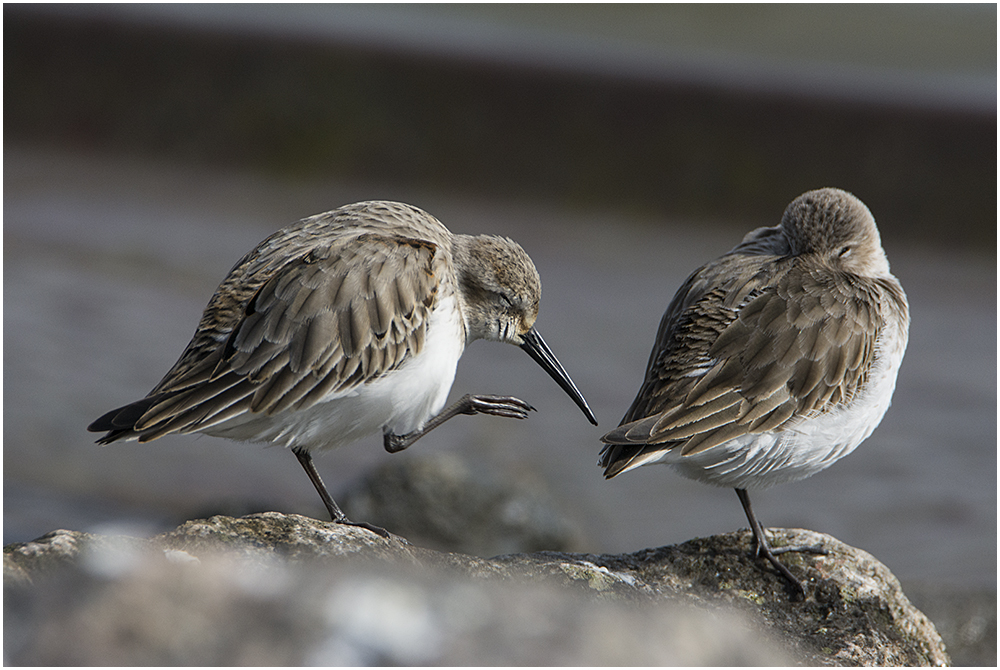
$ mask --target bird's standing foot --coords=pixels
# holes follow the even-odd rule
[[[778,555],[789,552],[808,553],[819,555],[828,555],[829,551],[821,545],[792,545],[770,548],[771,553],[774,555]]]
[[[334,523],[364,528],[387,539],[391,536],[389,532],[382,528],[365,522],[354,522],[349,520],[331,496],[316,469],[309,451],[295,446],[292,450],[303,467],[320,496]]]
[[[771,548],[766,539],[764,528],[760,528],[760,534],[752,529],[755,539],[756,548],[755,553],[756,558],[763,557],[788,581],[803,598],[806,592],[804,586],[777,557],[777,555],[792,552],[798,552],[825,555],[829,552],[821,545],[793,545]]]
[[[385,529],[366,522],[354,522],[349,520],[346,516],[342,516],[340,519],[334,518],[333,522],[338,524],[352,526],[362,528],[372,532],[386,539],[390,539],[390,533]]]
[[[801,597],[805,597],[805,588],[801,581],[791,573],[789,569],[777,559],[777,555],[790,552],[799,552],[825,555],[829,552],[821,545],[809,545],[805,546],[793,545],[785,546],[772,549],[768,542],[763,528],[753,513],[749,498],[745,489],[735,489],[747,516],[756,545],[755,558],[763,557],[788,581]]]

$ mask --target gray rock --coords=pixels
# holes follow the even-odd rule
[[[809,586],[806,600],[793,603],[782,579],[748,560],[749,533],[733,533],[621,556],[544,552],[483,558],[416,547],[401,537],[383,538],[359,528],[338,526],[294,515],[267,513],[238,518],[222,517],[191,521],[171,532],[147,540],[57,531],[29,543],[8,545],[4,550],[5,600],[5,662],[13,664],[91,664],[544,665],[741,665],[745,664],[942,665],[949,659],[932,623],[911,605],[887,568],[866,553],[819,534],[800,530],[772,530],[774,544],[822,542],[830,551],[829,556],[783,557]]]
[[[560,510],[551,495],[540,485],[505,468],[501,474],[481,463],[471,463],[450,452],[423,454],[418,458],[388,460],[371,471],[344,493],[336,496],[350,519],[361,519],[401,534],[415,544],[441,551],[452,551],[484,557],[507,553],[547,550],[570,551],[580,547],[580,533]]]

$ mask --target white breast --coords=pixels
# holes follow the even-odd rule
[[[238,440],[270,443],[313,450],[324,450],[343,446],[373,433],[389,430],[397,434],[404,434],[420,428],[443,408],[453,382],[459,358],[464,350],[465,342],[461,318],[455,297],[450,296],[438,302],[430,317],[423,350],[418,354],[410,357],[398,368],[371,382],[346,391],[332,393],[307,409],[267,417],[251,414],[245,414],[205,431],[207,434]]]

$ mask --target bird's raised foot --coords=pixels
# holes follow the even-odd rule
[[[461,406],[460,413],[471,415],[479,413],[502,417],[523,419],[527,418],[529,411],[537,411],[529,403],[512,396],[484,395],[465,395],[459,402]]]
[[[406,449],[422,436],[451,418],[460,414],[470,415],[485,414],[502,417],[522,419],[527,418],[528,412],[536,410],[530,404],[511,396],[477,395],[467,394],[425,424],[422,429],[401,435],[390,432],[384,433],[384,447],[388,453],[395,453]]]

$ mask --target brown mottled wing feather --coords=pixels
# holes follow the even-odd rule
[[[268,414],[307,408],[325,396],[365,383],[399,366],[407,356],[422,349],[430,313],[437,297],[436,244],[423,240],[368,232],[357,235],[342,235],[304,247],[301,255],[280,259],[262,245],[235,266],[207,308],[197,331],[181,358],[147,398],[104,415],[89,428],[110,431],[100,442],[136,436],[143,442],[174,432],[194,432],[248,411]]]
[[[740,436],[778,429],[796,415],[818,412],[852,398],[863,381],[873,353],[877,333],[879,297],[883,291],[878,282],[828,270],[794,258],[774,259],[765,265],[758,257],[737,254],[724,257],[694,274],[679,291],[663,319],[643,386],[619,427],[605,435],[601,463],[608,478],[664,450],[679,449],[685,455],[708,449]],[[771,266],[771,275],[754,269]]]

